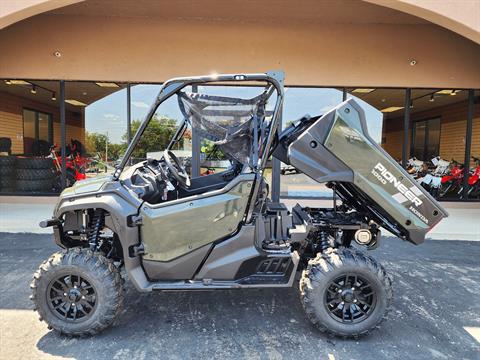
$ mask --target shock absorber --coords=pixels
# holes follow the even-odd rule
[[[91,217],[90,226],[88,234],[88,241],[90,249],[94,251],[98,249],[100,232],[103,228],[105,224],[105,211],[102,209],[95,209]]]
[[[328,232],[323,230],[320,230],[319,233],[318,247],[321,252],[323,252],[330,247],[330,245],[328,237]]]

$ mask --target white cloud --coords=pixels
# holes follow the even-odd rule
[[[108,119],[117,120],[121,117],[120,116],[115,114],[109,113],[105,114],[103,116]]]
[[[149,108],[149,105],[144,102],[140,101],[132,101],[132,105],[139,108]]]

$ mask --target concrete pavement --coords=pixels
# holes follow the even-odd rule
[[[418,247],[392,238],[385,239],[381,247],[368,253],[381,261],[394,279],[394,302],[387,320],[378,331],[357,340],[343,340],[322,335],[307,322],[300,305],[296,288],[288,289],[239,290],[204,292],[171,292],[139,294],[127,283],[125,309],[114,326],[94,338],[68,339],[48,330],[45,324],[38,321],[28,297],[30,293],[29,286],[33,273],[41,262],[57,249],[48,234],[0,234],[0,276],[3,285],[0,294],[0,359],[83,359],[87,360],[126,359],[312,359],[328,360],[399,359],[431,360],[456,359],[478,360],[480,351],[480,303],[476,300],[480,291],[480,242],[456,241],[430,241]]]

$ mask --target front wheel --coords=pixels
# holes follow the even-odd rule
[[[31,298],[34,303],[35,309],[40,316],[40,320],[44,320],[49,327],[65,335],[76,336],[94,335],[112,324],[119,313],[123,302],[123,280],[118,269],[113,262],[102,255],[86,249],[74,248],[55,253],[39,267],[31,284],[32,294]]]
[[[345,249],[331,249],[324,253],[319,253],[316,258],[309,261],[307,269],[303,271],[299,286],[302,305],[308,318],[320,331],[342,337],[355,337],[366,334],[380,324],[385,317],[393,296],[391,280],[382,266],[373,259],[356,250],[344,248]]]

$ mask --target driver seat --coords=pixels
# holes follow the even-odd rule
[[[194,195],[202,194],[207,192],[220,189],[224,187],[240,173],[242,165],[237,163],[225,171],[220,173],[216,173],[209,175],[196,177],[191,179],[191,184],[189,188],[178,187],[178,198],[183,198],[188,197]]]

